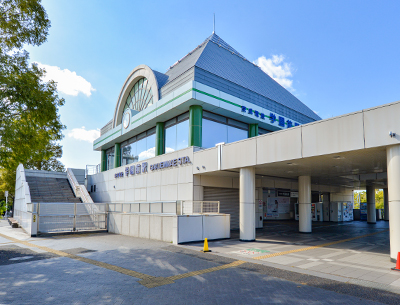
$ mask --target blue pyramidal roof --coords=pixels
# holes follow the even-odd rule
[[[164,83],[166,85],[190,69],[194,67],[210,73],[262,96],[269,100],[282,106],[300,113],[311,119],[308,121],[320,120],[320,117],[288,91],[253,63],[249,61],[242,55],[217,35],[214,33],[201,44],[173,65],[170,68],[165,74],[168,78]],[[194,80],[202,82],[200,79],[196,79],[196,71]],[[224,91],[221,87],[216,89]],[[229,94],[232,92],[225,91]]]

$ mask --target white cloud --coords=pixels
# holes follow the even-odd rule
[[[86,141],[91,143],[100,136],[100,130],[98,129],[90,130],[86,130],[84,126],[80,128],[75,128],[71,130],[72,131],[68,133],[68,137],[70,137],[79,140]]]
[[[42,64],[38,62],[35,62],[39,67],[46,70],[46,74],[43,79],[46,81],[53,80],[57,83],[57,87],[58,91],[62,92],[68,95],[77,96],[80,92],[87,96],[91,96],[91,92],[95,90],[89,82],[81,76],[77,75],[76,72],[67,69],[61,70],[59,67]]]
[[[295,90],[292,86],[293,80],[289,79],[292,75],[293,69],[290,63],[284,62],[285,57],[282,55],[272,55],[272,58],[268,58],[268,59],[264,56],[259,57],[254,63],[257,65],[266,73],[285,88],[288,89]]]
[[[151,158],[155,156],[155,147],[149,149],[145,151],[144,151],[139,154],[139,160],[141,160]]]

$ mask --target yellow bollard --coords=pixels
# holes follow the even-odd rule
[[[208,246],[208,242],[207,238],[205,238],[204,243],[203,252],[211,252],[211,250],[209,250]]]

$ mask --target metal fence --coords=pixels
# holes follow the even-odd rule
[[[163,201],[161,202],[146,202],[124,203],[108,203],[108,212],[132,213],[140,213],[161,214],[165,214],[180,215],[180,204],[178,204],[178,201]]]
[[[182,215],[203,214],[210,214],[219,213],[220,209],[220,201],[163,201],[161,202],[146,202],[124,203],[33,203],[27,204],[27,213],[32,214],[35,220],[37,216],[37,233],[44,233],[67,232],[95,230],[107,230],[107,213],[134,213],[157,214]]]
[[[220,209],[220,201],[163,201],[161,202],[146,202],[124,203],[109,203],[107,211],[111,212],[128,213],[138,213],[161,214],[184,215],[200,214],[219,213]]]
[[[85,176],[86,179],[88,175],[92,175],[100,173],[100,164],[96,164],[98,165],[86,165]]]
[[[70,232],[88,230],[103,230],[107,229],[107,216],[105,204],[81,203],[34,203],[28,205],[28,209],[37,217],[37,233]]]
[[[182,215],[195,214],[208,214],[219,213],[220,211],[220,202],[218,201],[182,201]]]

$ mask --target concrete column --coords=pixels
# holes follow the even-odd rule
[[[390,255],[391,261],[396,261],[398,252],[400,252],[400,186],[400,145],[393,146],[387,147],[387,167],[388,189],[389,210],[390,234]]]
[[[114,168],[116,168],[120,166],[121,166],[121,154],[120,143],[116,143],[114,147]]]
[[[106,152],[105,150],[101,150],[101,172],[106,171],[107,169],[107,157]]]
[[[156,135],[155,152],[156,157],[165,153],[165,135],[164,122],[157,122],[156,125]]]
[[[189,146],[196,146],[201,147],[202,145],[202,123],[203,111],[202,106],[198,105],[193,105],[189,107]]]
[[[384,208],[384,219],[385,221],[389,221],[389,208],[388,193],[388,189],[386,188],[384,188],[383,191]]]
[[[258,124],[256,123],[254,124],[249,124],[248,134],[248,138],[250,138],[258,136]]]
[[[240,187],[239,191],[240,211],[240,241],[255,241],[255,171],[254,167],[240,168]]]
[[[371,185],[366,187],[367,207],[367,223],[371,224],[375,224],[376,222],[376,214],[375,195],[375,186],[373,185]]]
[[[299,232],[306,233],[311,233],[312,231],[311,203],[311,176],[299,176],[298,180],[299,196]]]

